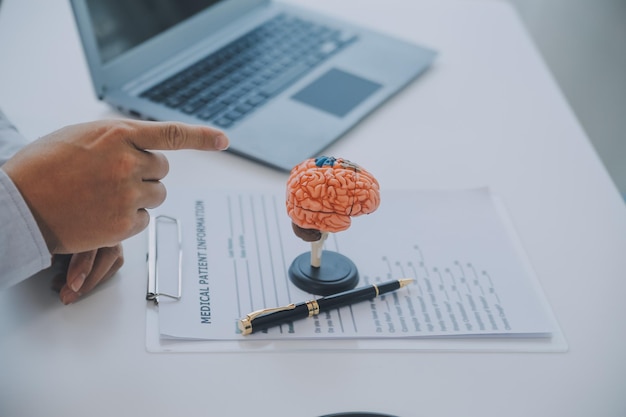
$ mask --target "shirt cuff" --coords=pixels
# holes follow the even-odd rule
[[[30,210],[16,186],[4,171],[0,167],[0,290],[15,284],[50,266],[51,262],[51,257],[42,234]]]

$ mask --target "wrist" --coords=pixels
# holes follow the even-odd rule
[[[28,192],[25,192],[24,187],[19,179],[19,176],[12,172],[10,161],[2,166],[2,170],[12,183],[14,188],[16,191],[14,199],[21,200],[21,203],[26,207],[29,214],[36,225],[40,235],[44,242],[50,255],[57,253],[59,246],[59,240],[44,220],[30,197]],[[22,210],[24,216],[26,215],[25,210]]]

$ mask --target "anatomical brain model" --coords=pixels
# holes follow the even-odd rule
[[[309,269],[297,258],[299,265],[297,274],[304,273],[307,277],[294,279],[292,275],[294,264],[290,270],[292,281],[300,287],[315,293],[331,293],[357,284],[358,275],[354,266],[354,277],[334,276],[343,274],[343,265],[339,265],[339,271],[335,271],[338,266],[336,262],[352,264],[350,260],[333,252],[331,264],[323,271],[318,270],[322,265],[321,257],[323,244],[329,233],[347,230],[351,223],[351,217],[372,213],[378,208],[380,201],[379,185],[376,179],[367,171],[356,164],[341,158],[325,157],[306,160],[292,169],[287,185],[287,193],[286,206],[295,234],[304,240],[312,243]],[[318,279],[324,280],[323,288],[330,281],[329,289],[318,289]],[[311,288],[307,282],[312,279],[316,281]],[[349,280],[349,284],[342,281]],[[301,284],[304,279],[304,288]]]

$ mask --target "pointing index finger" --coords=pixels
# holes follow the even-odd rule
[[[130,138],[134,145],[141,149],[152,150],[176,150],[185,149],[208,150],[225,150],[229,145],[229,140],[221,131],[207,126],[191,125],[175,122],[139,122],[134,137]]]

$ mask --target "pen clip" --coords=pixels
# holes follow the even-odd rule
[[[268,308],[255,311],[246,315],[244,318],[240,319],[238,325],[239,329],[243,335],[247,335],[252,333],[252,321],[257,317],[276,312],[283,311],[292,310],[296,308],[296,304],[292,303],[286,306],[273,308]]]
[[[255,311],[246,315],[246,318],[250,321],[251,321],[260,316],[280,311],[291,310],[295,309],[296,305],[293,303],[290,304],[282,307],[268,308]]]

